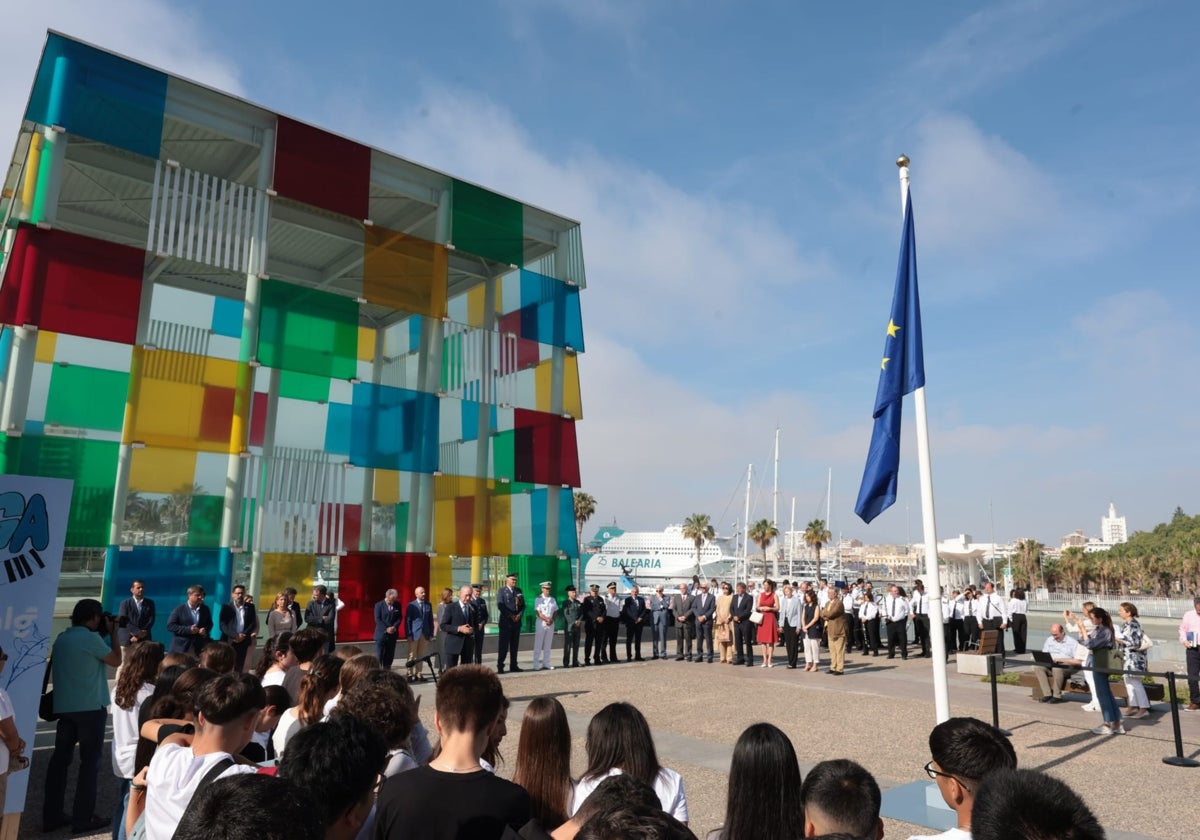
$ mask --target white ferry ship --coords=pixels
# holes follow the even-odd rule
[[[713,540],[705,543],[700,552],[698,568],[696,549],[693,540],[684,537],[681,525],[672,525],[662,531],[652,532],[624,531],[614,526],[601,528],[591,546],[599,545],[586,561],[584,572],[584,587],[596,583],[603,589],[612,581],[617,582],[619,591],[626,593],[635,582],[643,592],[660,583],[669,589],[676,589],[680,583],[690,583],[694,575],[726,581],[734,581],[741,560],[736,555],[734,546],[735,538],[718,536]]]

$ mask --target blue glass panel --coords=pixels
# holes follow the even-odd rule
[[[559,532],[558,545],[549,547],[552,552],[556,549],[562,549],[568,556],[575,557],[578,553],[576,527],[574,516],[574,499],[573,490],[569,488],[560,488],[556,491],[560,494],[559,505]]]
[[[461,402],[461,433],[463,441],[473,441],[478,439],[479,435],[479,403],[465,400]]]
[[[532,542],[531,553],[541,555],[546,553],[546,539],[548,496],[548,489],[539,487],[531,492],[531,532]]]
[[[227,548],[198,548],[151,546],[136,546],[126,552],[110,545],[107,549],[102,600],[107,611],[116,613],[122,600],[127,598],[131,581],[136,578],[145,581],[147,596],[156,600],[157,620],[151,636],[169,646],[170,639],[165,627],[171,610],[186,600],[186,589],[195,583],[205,588],[207,603],[213,611],[215,623],[220,606],[230,598],[233,563],[233,553]]]
[[[413,352],[417,351],[420,345],[421,328],[422,322],[421,316],[415,315],[408,320],[408,352]]]
[[[366,383],[354,384],[351,429],[350,461],[357,466],[426,473],[433,473],[438,467],[439,400],[436,395],[405,389]]]
[[[557,279],[526,270],[520,270],[520,337],[562,347],[567,345],[580,352],[584,351],[584,341],[578,288],[567,284]]]
[[[214,306],[211,329],[218,335],[240,338],[242,334],[244,301],[218,297],[214,299]]]
[[[26,119],[45,125],[61,125],[71,133],[153,158],[159,158],[167,83],[165,74],[52,33],[48,37],[25,115]]]
[[[43,421],[26,421],[24,428],[24,435],[34,435],[39,436],[44,435],[44,427],[45,425]]]
[[[350,452],[352,421],[352,407],[346,404],[338,403],[329,403],[328,408],[324,448],[329,453],[348,456]]]

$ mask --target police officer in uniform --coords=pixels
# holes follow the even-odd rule
[[[472,622],[474,630],[472,640],[472,655],[474,664],[482,664],[482,659],[485,635],[485,628],[490,619],[488,607],[482,595],[482,583],[473,583],[471,604],[472,614]]]
[[[603,600],[599,593],[599,585],[592,583],[590,587],[590,594],[584,599],[583,606],[585,637],[585,665],[593,665],[593,644],[595,644],[595,664],[601,664],[605,663],[604,636],[605,629],[604,625],[605,609]]]
[[[605,616],[604,627],[607,646],[607,663],[614,663],[618,662],[617,651],[617,644],[621,620],[623,601],[617,596],[617,586],[616,582],[610,582],[607,587],[607,593],[604,598]]]
[[[584,622],[583,604],[576,596],[577,591],[575,585],[568,585],[566,589],[566,596],[561,607],[564,630],[564,639],[562,665],[564,667],[579,667],[578,657],[581,633]]]

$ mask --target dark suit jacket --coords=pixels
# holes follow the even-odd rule
[[[525,609],[525,602],[523,594],[519,587],[515,587],[511,590],[506,586],[500,589],[497,595],[497,605],[502,622],[512,623],[512,616],[523,616]]]
[[[625,599],[622,610],[622,616],[626,623],[631,625],[636,623],[638,619],[642,619],[642,625],[646,624],[649,617],[649,611],[642,596],[635,597],[631,595]]]
[[[461,602],[455,601],[446,607],[445,620],[441,626],[441,630],[445,632],[445,652],[447,656],[461,654],[472,649],[473,634],[459,632],[462,625],[472,625],[472,611],[468,606],[465,610]]]
[[[739,618],[741,623],[749,622],[750,616],[753,610],[754,598],[748,593],[740,595],[735,593],[731,602],[730,613],[731,617],[735,617]]]
[[[690,625],[694,624],[694,596],[690,593],[686,595],[676,594],[672,597],[672,609],[677,623]]]
[[[590,594],[583,599],[583,616],[585,621],[589,623],[595,622],[597,619],[606,615],[606,611],[603,599],[599,596]]]
[[[399,603],[394,603],[389,611],[386,600],[382,600],[374,606],[375,629],[373,639],[377,642],[382,641],[389,637],[394,640],[399,638],[399,628],[403,622],[404,612]],[[395,633],[389,634],[385,631],[390,627],[397,628]]]
[[[213,621],[210,608],[202,603],[199,607],[199,627],[208,629],[209,635],[198,634],[194,635],[190,632],[193,622],[192,613],[186,602],[178,606],[172,612],[166,625],[172,636],[169,652],[184,652],[198,655],[210,639],[213,626]]]
[[[230,602],[222,605],[218,618],[222,641],[233,643],[237,635],[235,606]],[[252,604],[245,602],[242,606],[244,627],[243,631],[247,637],[242,643],[248,643],[250,634],[257,634],[259,622],[256,607]]]
[[[304,622],[304,613],[298,602],[292,601],[288,606],[289,611],[293,614],[295,621],[295,629],[299,630],[302,626]]]
[[[336,617],[336,601],[332,598],[327,596],[323,602],[318,602],[315,598],[309,602],[305,609],[304,618],[308,627],[323,630],[332,640],[334,636]]]
[[[715,614],[716,606],[716,598],[711,592],[707,593],[700,592],[694,597],[693,606],[693,612],[696,617],[705,616],[705,624],[711,624]]]
[[[486,601],[481,597],[473,598],[472,603],[475,621],[476,630],[482,630],[490,620],[490,613]]]
[[[123,628],[118,627],[118,641],[123,646],[130,644],[130,635],[135,632],[139,637],[139,641],[150,640],[151,636],[150,632],[154,624],[156,615],[154,602],[150,599],[144,597],[141,605],[140,618],[135,607],[135,599],[131,597],[121,602],[117,616],[127,618],[127,626]]]

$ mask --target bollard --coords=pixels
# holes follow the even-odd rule
[[[994,655],[987,655],[988,674],[990,679],[992,710],[993,726],[1005,736],[1011,736],[1011,732],[1000,727],[999,723],[998,700],[996,659]]]
[[[1173,766],[1188,767],[1200,767],[1200,761],[1184,756],[1176,689],[1176,674],[1169,671],[1166,675],[1168,682],[1168,692],[1171,711],[1175,745],[1175,755],[1162,758],[1162,762]]]

